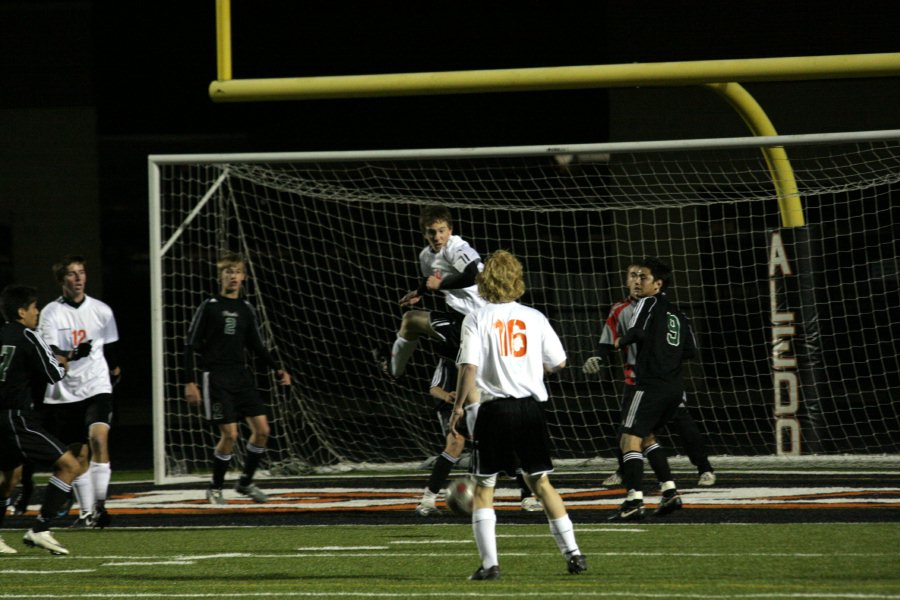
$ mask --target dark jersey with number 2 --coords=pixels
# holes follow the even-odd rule
[[[264,360],[271,369],[275,370],[279,368],[266,348],[255,309],[245,300],[218,296],[204,301],[198,309],[192,321],[187,340],[186,357],[186,381],[195,381],[193,357],[195,352],[199,355],[198,367],[204,372],[242,371],[246,366],[245,350],[249,348],[256,356]]]
[[[696,354],[696,344],[690,321],[668,298],[663,292],[654,295],[641,298],[636,307],[627,332],[619,340],[620,347],[635,343],[637,348],[635,369],[637,389],[667,392],[680,395],[684,391],[682,363]]]

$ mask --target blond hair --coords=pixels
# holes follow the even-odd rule
[[[239,265],[246,265],[246,262],[244,258],[241,254],[233,252],[225,252],[219,259],[216,264],[217,272],[220,273],[227,268],[233,268]]]
[[[485,262],[483,271],[476,278],[479,293],[487,302],[499,304],[517,301],[525,292],[525,287],[522,264],[514,255],[507,251],[501,250],[492,254]]]

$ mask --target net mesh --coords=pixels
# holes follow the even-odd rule
[[[631,259],[654,254],[671,263],[676,277],[670,296],[692,317],[702,355],[688,367],[688,403],[713,455],[770,456],[777,452],[773,412],[771,234],[780,227],[778,206],[769,172],[759,149],[711,149],[680,152],[553,155],[484,158],[376,159],[309,162],[234,162],[161,164],[159,224],[162,241],[172,240],[161,258],[164,355],[158,358],[164,381],[163,398],[167,476],[206,470],[217,432],[183,401],[182,353],[186,331],[197,305],[216,290],[215,257],[228,248],[249,256],[248,299],[258,307],[276,355],[296,378],[289,390],[274,386],[270,375],[258,369],[258,387],[272,405],[271,467],[420,461],[440,450],[443,441],[428,389],[436,358],[426,342],[419,347],[404,377],[395,383],[380,376],[371,359],[372,348],[389,349],[402,315],[397,300],[417,283],[418,252],[425,244],[416,220],[423,204],[442,203],[454,212],[454,230],[484,256],[498,248],[512,251],[525,263],[527,291],[522,301],[547,313],[566,346],[569,368],[549,379],[548,419],[556,458],[586,459],[613,454],[621,391],[621,365],[613,365],[598,379],[584,375],[579,366],[596,351],[600,324],[612,304],[625,296],[624,270]],[[866,455],[898,452],[900,368],[900,314],[894,306],[900,280],[897,233],[900,203],[894,201],[900,172],[900,146],[891,141],[788,148],[808,221],[810,263],[819,266],[813,289],[821,364],[814,383],[818,398],[814,416],[801,407],[799,418],[815,423],[816,446],[804,446],[804,453]],[[428,297],[425,308],[445,309],[442,298]],[[678,452],[679,439],[662,440]]]

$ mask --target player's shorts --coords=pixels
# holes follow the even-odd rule
[[[31,411],[11,410],[0,410],[0,470],[9,472],[27,460],[41,467],[50,467],[67,451],[65,445],[44,428],[37,414]]]
[[[450,433],[450,428],[449,423],[453,413],[453,405],[442,401],[436,408],[437,419],[439,420],[442,432],[445,437]],[[456,430],[459,434],[468,439],[470,437],[466,419],[462,417],[457,424]]]
[[[525,474],[536,475],[553,472],[553,466],[550,454],[550,442],[542,403],[530,398],[502,398],[481,403],[474,426],[474,473],[482,478],[502,473],[514,478],[519,467]]]
[[[113,395],[108,393],[101,393],[81,401],[62,404],[44,404],[42,409],[44,422],[47,429],[65,444],[84,443],[88,442],[90,426],[96,423],[101,423],[111,427],[113,415]]]
[[[633,386],[625,386],[633,390],[629,395],[627,388],[623,404],[621,428],[623,432],[643,438],[655,432],[669,422],[683,401],[683,392],[669,392],[657,390],[646,390]]]
[[[264,415],[268,416],[268,408],[260,397],[253,376],[244,369],[237,372],[229,372],[219,371],[203,373],[201,386],[204,410],[207,419],[216,424],[236,423],[243,418]]]
[[[433,331],[442,338],[438,340],[431,339],[435,352],[441,356],[450,360],[455,361],[458,353],[461,340],[461,328],[464,315],[454,311],[440,312],[442,311],[430,311],[429,316],[430,324]]]

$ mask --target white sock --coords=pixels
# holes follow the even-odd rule
[[[556,542],[561,553],[567,558],[580,553],[575,537],[573,524],[567,514],[562,517],[557,519],[548,519],[550,530]]]
[[[110,463],[96,463],[92,461],[90,464],[90,469],[89,471],[93,485],[95,496],[95,501],[104,501],[107,499],[109,483],[111,478],[111,470]]]
[[[475,540],[482,560],[482,567],[486,569],[499,564],[497,554],[497,549],[495,533],[496,527],[496,515],[493,508],[483,508],[473,511],[472,519],[472,523]]]
[[[418,344],[418,339],[414,340],[408,340],[398,335],[393,345],[391,354],[390,367],[392,376],[396,377],[400,377],[404,372],[407,364]]]
[[[72,483],[72,488],[74,492],[82,515],[87,513],[92,512],[95,500],[94,490],[89,468],[87,472],[77,477]]]

